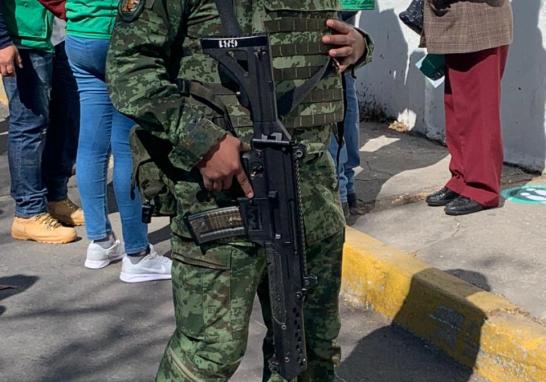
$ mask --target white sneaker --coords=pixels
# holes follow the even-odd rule
[[[129,283],[134,283],[159,280],[171,279],[171,269],[172,261],[168,258],[157,254],[152,245],[150,245],[150,254],[143,257],[137,263],[133,263],[129,257],[125,256],[122,263],[122,269],[120,275],[120,280]]]
[[[87,252],[87,256],[84,264],[86,268],[97,269],[104,268],[112,262],[122,258],[123,256],[121,245],[119,240],[116,240],[113,245],[109,248],[105,249],[95,242],[91,242],[88,247]]]

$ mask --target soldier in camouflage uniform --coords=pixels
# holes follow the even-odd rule
[[[199,38],[223,35],[221,22],[214,0],[123,0],[120,9],[120,14],[111,43],[107,70],[112,100],[118,109],[132,118],[144,129],[156,137],[168,140],[173,147],[167,158],[179,172],[166,180],[177,201],[177,214],[171,223],[173,256],[172,277],[177,328],[168,345],[155,381],[227,381],[237,368],[246,348],[249,320],[255,294],[259,296],[266,325],[270,322],[270,314],[265,253],[241,237],[200,246],[194,244],[183,219],[184,215],[237,204],[236,198],[243,194],[252,198],[252,190],[241,165],[240,154],[252,135],[252,126],[248,112],[221,78],[217,63],[200,50]],[[318,285],[309,292],[304,309],[309,369],[297,379],[301,381],[334,381],[334,364],[340,360],[340,349],[335,343],[340,327],[338,307],[344,227],[344,218],[338,200],[334,165],[326,150],[333,126],[343,118],[343,93],[339,73],[333,73],[320,81],[308,97],[281,121],[296,139],[306,145],[307,151],[301,166],[301,185],[306,240],[308,273],[318,275]],[[266,32],[270,34],[277,91],[282,94],[303,82],[332,57],[336,60],[340,71],[365,62],[371,51],[365,34],[334,18],[339,10],[337,0],[235,0],[234,5],[238,20],[245,34]],[[238,137],[225,132],[223,116],[176,85],[177,78],[200,81],[213,90],[226,106]],[[265,366],[273,354],[271,329],[267,332],[263,347]],[[263,381],[281,381],[280,376],[271,374],[266,365]]]

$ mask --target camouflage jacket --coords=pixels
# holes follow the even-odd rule
[[[112,101],[119,110],[132,118],[144,129],[171,142],[173,149],[169,156],[172,164],[189,173],[201,159],[226,133],[216,112],[194,98],[181,93],[175,81],[181,78],[200,81],[206,84],[218,84],[220,80],[216,63],[199,52],[197,46],[199,38],[221,35],[221,22],[213,0],[146,0],[130,0],[124,20],[118,20],[112,37],[107,66],[107,75]],[[282,93],[300,84],[315,70],[329,60],[320,41],[320,36],[328,32],[324,24],[326,18],[336,17],[339,7],[337,0],[261,0],[241,1],[235,0],[236,13],[244,33],[270,32],[274,59],[273,63],[278,92]],[[307,146],[308,158],[313,158],[325,152],[334,125],[343,118],[343,96],[340,76],[334,73],[321,81],[310,95],[310,99],[300,105],[282,120],[296,139]],[[330,190],[335,183],[334,167],[321,161],[314,167],[328,178],[328,190],[317,189],[310,198],[314,199],[312,209],[327,215],[331,209],[331,219],[319,219],[327,229],[316,233],[317,238],[338,232],[343,223],[343,218],[336,205],[335,190]],[[230,118],[235,121],[237,135],[245,141],[250,137],[252,127],[248,119],[248,112],[236,102],[227,101]],[[197,179],[189,175],[183,196],[177,196],[184,212],[195,212],[198,201],[188,190],[197,191],[190,183]],[[200,205],[197,210],[215,207]],[[305,220],[313,219],[309,213]],[[331,208],[322,208],[329,203]],[[329,201],[324,199],[327,192]]]

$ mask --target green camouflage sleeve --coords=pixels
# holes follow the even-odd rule
[[[114,105],[118,110],[132,119],[144,129],[167,136],[174,147],[171,157],[174,165],[188,171],[197,164],[206,153],[220,140],[226,135],[226,131],[206,117],[202,107],[189,97],[182,95],[175,83],[178,70],[179,52],[184,24],[185,9],[187,1],[148,0],[145,7],[141,5],[138,9],[139,14],[130,15],[129,19],[118,17],[111,41],[107,64],[107,79],[111,98]]]

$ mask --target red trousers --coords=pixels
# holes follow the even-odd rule
[[[501,103],[501,81],[505,68],[508,52],[508,45],[476,52],[460,54],[449,54],[445,56],[446,68],[446,79],[444,100],[446,121],[446,138],[448,150],[451,155],[450,170],[452,177],[446,185],[450,189],[487,207],[498,206],[503,159],[500,107]]]

